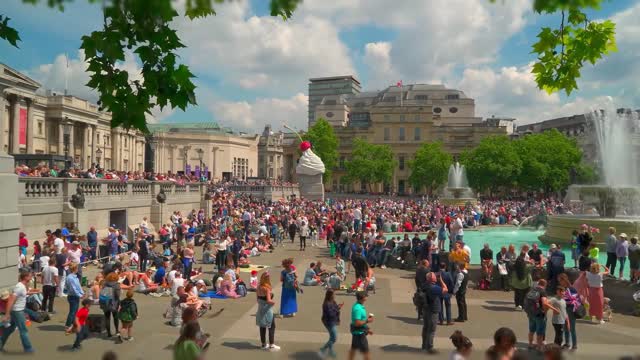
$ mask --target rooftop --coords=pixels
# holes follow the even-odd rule
[[[343,76],[324,77],[316,78],[310,78],[309,81],[312,82],[332,81],[339,80],[351,80],[355,82],[360,86],[360,82],[352,75],[345,75]]]
[[[222,127],[216,122],[181,122],[179,123],[164,123],[148,124],[148,127],[151,133],[162,132],[189,132],[194,131],[201,132],[214,133],[239,135],[239,133],[228,127]]]

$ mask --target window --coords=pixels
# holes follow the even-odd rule
[[[39,135],[43,135],[43,122],[40,122],[39,120],[38,125],[38,133]]]
[[[269,162],[272,163],[273,163],[274,159],[274,157],[275,156],[271,155],[269,157]]]
[[[400,121],[405,121],[405,115],[400,115]]]
[[[384,141],[389,141],[390,139],[390,129],[388,128],[384,128]]]
[[[332,118],[334,115],[334,113],[332,112],[327,112],[326,115],[328,118]]]
[[[418,101],[424,101],[428,100],[428,95],[416,95],[414,99]]]
[[[449,110],[450,113],[456,113],[458,112],[458,108],[455,107],[451,107]]]
[[[457,94],[448,94],[447,96],[446,94],[446,99],[449,100],[457,100],[459,99],[459,95]]]
[[[419,122],[421,119],[420,115],[415,115],[414,117],[414,121],[417,122]]]
[[[324,105],[335,105],[337,104],[336,100],[326,100],[324,103]]]
[[[418,127],[417,126],[414,130],[414,140],[416,141],[420,141],[421,139],[421,129]]]
[[[439,107],[437,107],[433,109],[433,112],[437,114],[441,113],[442,111],[443,110]]]
[[[400,127],[399,130],[399,139],[400,141],[404,141],[405,139],[405,129],[404,127]]]
[[[355,104],[354,107],[364,107],[365,105],[365,103],[363,102],[359,102]]]
[[[384,121],[390,121],[391,119],[390,115],[384,115]]]
[[[404,170],[405,168],[405,157],[404,155],[400,155],[398,158],[399,168],[399,170]]]
[[[346,160],[344,156],[341,156],[339,160],[339,168],[341,169],[345,169],[345,160]]]

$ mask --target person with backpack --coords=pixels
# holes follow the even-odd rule
[[[281,304],[280,315],[292,317],[298,312],[297,298],[298,282],[296,273],[293,267],[293,259],[289,258],[282,261],[283,269],[281,273],[281,281],[283,285],[281,296]]]
[[[577,348],[577,343],[576,320],[581,319],[586,315],[586,311],[576,288],[574,288],[568,278],[567,274],[560,274],[558,277],[558,281],[559,285],[565,288],[564,298],[567,306],[567,312],[569,320],[568,325],[565,325],[564,334],[564,344],[561,346],[566,349],[570,348],[575,351]]]
[[[536,345],[540,350],[544,345],[544,341],[546,333],[546,313],[549,309],[555,312],[561,312],[550,304],[546,295],[545,289],[547,285],[547,281],[541,278],[537,283],[535,287],[530,290],[525,297],[524,308],[528,318],[528,326],[529,330],[528,335],[528,344],[529,349],[533,349],[536,347],[533,345],[534,335],[536,336]]]
[[[137,305],[133,299],[134,293],[132,290],[128,290],[126,294],[126,298],[120,302],[120,305],[118,313],[118,318],[121,322],[122,327],[120,333],[121,334],[117,336],[120,343],[124,340],[133,341],[132,332],[133,322],[137,319],[138,315]],[[124,333],[128,336],[123,337]]]
[[[112,337],[110,322],[111,317],[113,317],[114,324],[116,335],[118,335],[119,321],[117,314],[120,303],[120,295],[121,291],[120,287],[118,274],[115,272],[111,272],[106,277],[99,295],[99,301],[100,307],[104,314],[105,318],[105,326],[107,334],[107,337]]]

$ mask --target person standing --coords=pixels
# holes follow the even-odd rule
[[[543,347],[546,334],[546,313],[549,309],[555,312],[559,312],[559,310],[550,305],[545,290],[548,282],[544,279],[540,279],[535,287],[530,290],[525,299],[525,304],[524,308],[528,318],[528,329],[529,327],[528,339],[529,349],[534,349],[533,341],[535,334],[537,348],[541,350]]]
[[[606,249],[607,257],[606,261],[605,266],[610,269],[611,273],[614,274],[615,272],[617,259],[616,252],[617,242],[616,233],[616,229],[610,226],[608,230],[609,234],[606,238]]]
[[[225,268],[226,262],[227,247],[229,246],[229,241],[230,241],[228,237],[224,237],[218,241],[217,247],[216,260],[216,266],[218,270]]]
[[[563,338],[563,331],[565,327],[570,331],[570,323],[567,312],[567,305],[564,299],[565,288],[558,286],[554,297],[550,299],[550,304],[558,310],[553,312],[552,317],[552,323],[554,330],[554,343],[559,346],[563,345],[562,344]]]
[[[533,283],[531,272],[532,272],[532,264],[525,261],[525,255],[521,253],[516,260],[514,266],[514,270],[511,275],[511,285],[514,290],[514,302],[516,310],[522,310],[524,306],[524,302],[526,295],[529,291]]]
[[[27,254],[28,246],[29,243],[25,233],[24,232],[20,232],[19,235],[19,247],[20,253],[24,255],[25,257]]]
[[[565,288],[565,292],[564,297],[567,307],[568,322],[565,326],[564,331],[564,344],[561,346],[566,349],[570,348],[573,350],[577,350],[576,313],[576,311],[582,304],[580,297],[576,288],[572,286],[567,274],[561,274],[558,278],[559,286]]]
[[[281,281],[283,285],[281,296],[281,300],[280,315],[294,317],[298,310],[297,299],[298,282],[296,273],[293,267],[293,260],[289,258],[282,261],[283,269],[281,273]]]
[[[306,220],[302,220],[299,232],[300,251],[306,250],[306,239],[309,235],[309,227]]]
[[[329,339],[325,345],[319,350],[319,355],[322,359],[327,355],[333,358],[336,358],[336,354],[333,347],[337,340],[337,327],[340,323],[340,312],[344,304],[337,304],[335,300],[335,294],[333,289],[328,289],[325,294],[325,298],[322,307],[322,322],[329,334]]]
[[[122,329],[121,327],[120,335],[118,340],[121,342],[124,340],[130,341],[134,340],[132,333],[133,322],[137,319],[138,315],[138,310],[136,302],[133,298],[134,294],[133,290],[129,289],[126,294],[126,298],[120,302],[120,307],[118,313],[118,317],[121,323]],[[125,333],[126,333],[126,337],[123,337]]]
[[[468,320],[467,312],[466,295],[468,280],[469,276],[464,264],[457,264],[458,268],[455,277],[456,278],[455,285],[453,291],[455,295],[456,301],[458,308],[458,318],[455,319],[456,322],[464,322]]]
[[[89,313],[89,309],[93,301],[89,299],[84,299],[82,302],[82,306],[76,313],[74,322],[74,326],[76,333],[76,337],[71,349],[72,351],[76,351],[80,349],[82,341],[89,337],[89,330],[86,324]]]
[[[3,322],[10,323],[10,327],[5,327],[0,338],[0,351],[4,351],[4,347],[8,339],[13,332],[18,329],[23,347],[25,353],[33,353],[34,351],[28,335],[28,330],[26,324],[25,310],[27,297],[32,294],[39,293],[41,290],[28,288],[33,276],[31,272],[21,272],[19,276],[19,281],[14,288],[7,302],[6,309],[6,314],[4,315]]]
[[[120,303],[120,291],[121,293],[118,274],[115,272],[111,272],[105,277],[105,281],[99,295],[99,301],[100,307],[104,314],[107,337],[112,337],[110,322],[111,318],[113,318],[116,335],[118,335],[119,321],[117,314]]]
[[[364,305],[368,296],[365,290],[364,291],[356,293],[356,302],[353,306],[351,312],[351,323],[350,328],[352,336],[352,340],[350,350],[348,356],[348,360],[354,360],[356,352],[362,353],[365,360],[370,360],[370,354],[367,336],[373,334],[368,325],[369,323],[373,322],[373,318],[372,314],[368,314]]]
[[[586,278],[588,286],[588,292],[589,314],[593,319],[595,318],[600,324],[604,324],[603,315],[604,302],[603,283],[603,276],[610,274],[609,269],[601,265],[597,263],[591,263],[590,271],[586,272]],[[605,272],[600,272],[600,268],[602,266]]]
[[[638,235],[634,235],[630,240],[631,244],[630,244],[628,249],[629,253],[630,273],[630,282],[636,282],[640,277],[640,245],[638,245]]]
[[[67,299],[69,304],[69,312],[65,323],[65,327],[69,330],[74,323],[76,314],[79,309],[80,299],[84,296],[84,292],[81,286],[80,281],[77,274],[78,270],[78,263],[71,263],[69,266],[69,274],[66,280]]]
[[[139,258],[139,268],[142,273],[146,272],[148,256],[149,256],[148,242],[147,242],[144,234],[140,233],[138,236],[137,246],[137,250]]]
[[[288,231],[290,238],[291,242],[294,243],[294,241],[295,235],[298,229],[298,227],[295,220],[293,218],[288,227]]]
[[[91,226],[89,232],[87,232],[87,241],[90,251],[90,260],[96,260],[97,254],[98,235],[95,226]]]
[[[616,256],[620,266],[619,271],[619,279],[623,280],[623,274],[626,261],[629,255],[629,243],[627,239],[627,233],[621,233],[616,243]],[[615,276],[615,272],[611,271],[612,276]]]
[[[48,264],[44,268],[41,273],[42,293],[43,297],[42,306],[43,311],[46,311],[51,314],[55,313],[53,309],[54,305],[54,301],[56,294],[56,290],[59,281],[58,270],[55,266],[57,260],[53,257],[49,259]]]
[[[443,294],[441,301],[439,317],[439,325],[443,325],[446,318],[446,325],[452,325],[451,306],[451,294],[448,292]],[[446,264],[441,262],[440,266],[440,270],[437,276],[438,276],[448,289],[453,289],[455,285],[454,282],[453,277],[450,273],[446,271]],[[425,279],[426,279],[426,274],[424,275]]]
[[[275,320],[273,310],[275,303],[273,299],[272,287],[270,279],[270,275],[268,271],[266,271],[261,276],[256,292],[258,305],[258,309],[256,315],[256,325],[260,328],[261,348],[265,350],[274,351],[280,350],[280,347],[274,344],[275,332]],[[269,335],[269,343],[267,343],[266,335],[268,329]]]
[[[443,282],[437,283],[436,275],[433,273],[428,273],[426,277],[427,281],[423,289],[425,299],[423,312],[424,316],[424,322],[422,332],[422,350],[426,351],[430,354],[437,354],[438,352],[434,348],[434,339],[439,316],[441,299],[444,293],[449,292]]]

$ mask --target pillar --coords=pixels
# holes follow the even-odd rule
[[[177,146],[175,145],[170,145],[171,158],[170,167],[171,167],[170,171],[174,173],[175,173],[176,160],[177,152]]]
[[[19,143],[20,111],[20,96],[14,96],[13,105],[12,127],[11,138],[11,154],[19,154],[20,145]]]
[[[60,155],[64,155],[64,127],[62,122],[63,120],[61,119],[58,124],[58,143],[57,154]]]
[[[95,125],[91,125],[91,134],[92,138],[91,147],[91,163],[96,163],[96,154],[97,138],[97,126]]]
[[[87,148],[89,144],[89,125],[85,123],[82,132],[83,135],[81,153],[81,162],[80,162],[82,169],[89,169],[90,167],[90,160],[87,160]]]
[[[69,139],[69,152],[71,160],[71,163],[74,164],[75,162],[75,127],[75,122],[72,122],[71,127],[71,129]]]
[[[5,122],[8,122],[8,119],[5,119],[5,114],[6,100],[1,91],[0,93],[0,154],[6,153],[5,152]]]
[[[35,154],[34,143],[34,126],[35,128],[34,119],[34,107],[35,99],[27,99],[27,142],[26,147],[27,145],[26,152],[28,154]]]
[[[217,164],[217,152],[219,148],[219,147],[214,146],[213,148],[212,146],[212,151],[211,172],[211,180],[215,179],[217,172],[216,166]]]

